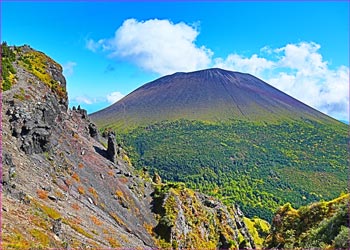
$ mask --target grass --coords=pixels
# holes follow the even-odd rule
[[[52,78],[51,74],[49,74],[49,70],[48,66],[49,64],[53,65],[61,71],[62,71],[62,67],[50,58],[43,53],[38,51],[31,51],[24,53],[21,52],[18,61],[19,65],[21,66],[34,75],[43,82],[55,92],[59,97],[63,98],[67,98],[67,93],[64,86],[60,84]]]
[[[60,218],[62,218],[61,214],[56,210],[53,208],[39,202],[33,199],[31,200],[35,207],[39,208],[42,211],[49,217],[52,219],[56,220]]]
[[[87,232],[81,227],[72,221],[70,220],[64,219],[61,221],[65,224],[69,226],[77,232],[82,235],[83,235],[88,238],[92,239],[94,238],[93,235]]]
[[[40,246],[44,248],[48,248],[50,244],[50,239],[46,232],[42,230],[36,229],[32,229],[28,231],[35,239],[39,244]]]
[[[117,239],[111,236],[106,236],[105,238],[108,242],[111,247],[116,248],[122,247],[122,246]]]
[[[2,237],[2,245],[3,249],[19,249],[17,250],[29,249],[31,245],[31,242],[24,237],[20,232],[14,232],[10,234],[3,234]]]

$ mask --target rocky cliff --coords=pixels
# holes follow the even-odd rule
[[[2,107],[2,177],[1,181],[2,195],[2,245],[4,249],[57,248],[92,248],[96,249],[124,247],[131,248],[153,248],[158,246],[180,248],[217,247],[222,248],[255,247],[255,243],[244,222],[243,216],[237,207],[226,207],[218,201],[185,188],[179,184],[164,184],[156,178],[153,183],[146,170],[135,171],[130,164],[126,153],[118,147],[113,135],[109,136],[108,150],[100,143],[97,128],[90,120],[84,109],[78,108],[69,109],[66,90],[66,85],[61,66],[42,53],[32,49],[28,46],[8,47],[3,44],[2,63],[10,68],[9,73],[2,73],[3,80]]]

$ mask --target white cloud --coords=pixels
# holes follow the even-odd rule
[[[123,98],[125,96],[122,93],[118,92],[113,92],[109,94],[106,97],[107,101],[111,104],[112,104]]]
[[[163,20],[153,19],[145,21],[138,21],[134,19],[128,19],[117,29],[113,38],[107,39],[102,39],[97,42],[89,40],[86,45],[90,50],[95,51],[100,48],[111,52],[109,56],[124,58],[147,70],[164,75],[180,71],[192,71],[209,67],[211,60],[213,54],[211,50],[203,46],[199,47],[194,43],[199,33],[196,27],[192,27],[182,22],[175,24],[168,20]]]
[[[72,101],[77,103],[90,105],[96,103],[96,100],[93,99],[89,97],[85,96],[76,96],[78,97],[74,97],[72,100]]]
[[[237,54],[229,54],[226,59],[218,58],[214,59],[213,67],[220,67],[225,69],[243,72],[252,74],[260,78],[284,92],[309,105],[329,115],[341,120],[349,120],[349,68],[344,66],[335,69],[331,69],[328,62],[323,60],[323,56],[319,53],[320,45],[313,42],[301,42],[297,44],[288,44],[283,47],[275,49],[265,46],[259,52],[267,57],[255,54],[250,57],[244,57]]]
[[[225,69],[237,71],[242,72],[248,72],[253,75],[258,76],[266,69],[270,69],[274,66],[274,62],[268,60],[264,58],[259,57],[255,54],[249,58],[246,58],[241,56],[237,54],[229,54],[226,59],[218,58],[217,57],[214,61],[214,67],[225,68]]]
[[[72,62],[70,61],[62,65],[63,67],[63,73],[65,76],[69,76],[73,75],[74,71],[74,67],[78,64],[76,62]]]
[[[89,38],[86,42],[86,48],[91,51],[94,52],[95,52],[99,49],[102,48],[103,51],[107,50],[110,48],[106,45],[106,41],[105,39],[101,39],[96,42],[94,40],[90,39]]]
[[[138,21],[134,19],[128,19],[115,31],[115,35],[111,38],[105,38],[95,41],[91,39],[87,41],[86,47],[92,51],[102,50],[108,52],[111,58],[115,57],[125,59],[146,70],[164,75],[180,71],[192,71],[212,67],[217,67],[230,70],[249,73],[258,77],[290,95],[319,110],[338,119],[349,120],[349,67],[342,66],[337,68],[331,68],[328,62],[324,60],[320,51],[321,46],[314,42],[302,42],[294,44],[287,44],[279,48],[273,48],[266,46],[260,49],[259,53],[247,57],[236,53],[230,54],[223,58],[213,58],[213,53],[208,47],[196,45],[196,39],[199,34],[199,24],[189,25],[182,22],[175,24],[168,20],[153,19],[145,21]],[[108,102],[112,103],[121,98],[122,94],[118,92],[113,92],[107,96]]]

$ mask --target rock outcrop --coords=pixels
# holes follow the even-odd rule
[[[171,183],[169,184],[158,184],[155,189],[153,206],[154,212],[160,215],[157,225],[154,230],[163,240],[162,247],[173,247],[181,249],[190,247],[196,249],[210,249],[214,248],[223,249],[242,249],[246,248],[250,249],[256,247],[248,229],[243,220],[243,215],[235,206],[228,207],[222,204],[222,202],[207,196],[193,191],[184,187],[184,184],[178,183]]]
[[[177,191],[164,184],[158,179],[154,184],[146,171],[137,171],[123,161],[115,161],[118,154],[123,158],[128,159],[126,154],[116,142],[113,134],[109,133],[107,153],[110,160],[106,159],[104,146],[99,142],[98,129],[90,120],[85,110],[80,107],[68,109],[68,101],[65,89],[66,83],[60,66],[47,56],[28,47],[27,46],[15,48],[16,60],[12,63],[16,71],[16,83],[8,90],[3,93],[2,108],[2,124],[3,157],[3,174],[1,183],[4,191],[2,201],[2,246],[6,249],[46,249],[51,248],[78,249],[137,248],[148,249],[166,245],[181,248],[192,248],[200,245],[193,241],[198,239],[204,246],[223,247],[241,246],[254,247],[248,232],[244,231],[244,226],[234,207],[230,208],[205,196],[196,193],[183,187]]]
[[[115,134],[111,132],[111,133],[108,134],[107,149],[107,155],[109,160],[114,163],[116,162],[117,150],[116,142],[115,138]]]

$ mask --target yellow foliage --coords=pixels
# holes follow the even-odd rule
[[[47,199],[48,197],[48,192],[44,190],[40,189],[38,191],[37,189],[37,194],[38,198],[43,199]]]
[[[121,244],[114,238],[110,236],[104,238],[109,242],[110,246],[114,248],[117,248],[121,247]]]
[[[97,191],[92,187],[89,187],[88,191],[93,195],[93,197],[97,199],[98,197]]]
[[[80,182],[80,178],[77,173],[73,173],[72,178],[78,182]]]
[[[56,220],[60,218],[62,218],[61,214],[53,208],[50,207],[40,203],[37,201],[33,199],[32,200],[33,204],[41,210],[48,216],[53,219]]]
[[[120,225],[126,226],[125,225],[125,224],[115,213],[111,212],[108,214]]]
[[[36,229],[32,229],[29,231],[32,236],[40,243],[40,246],[44,247],[48,247],[50,243],[50,239],[47,234],[46,232]]]
[[[90,216],[91,219],[94,224],[100,226],[103,224],[102,221],[100,221],[97,217],[93,216]]]
[[[2,248],[5,249],[19,249],[17,250],[28,249],[30,246],[30,242],[24,238],[22,234],[18,232],[14,232],[11,234],[3,234],[2,237]]]
[[[79,193],[79,194],[84,195],[85,194],[85,190],[83,186],[78,186],[77,189]]]
[[[121,190],[118,190],[115,192],[116,196],[117,196],[121,198],[124,198],[124,195],[122,191]]]
[[[75,223],[69,220],[63,219],[62,222],[67,225],[69,226],[77,232],[91,239],[93,239],[93,236],[87,232],[82,228]]]

